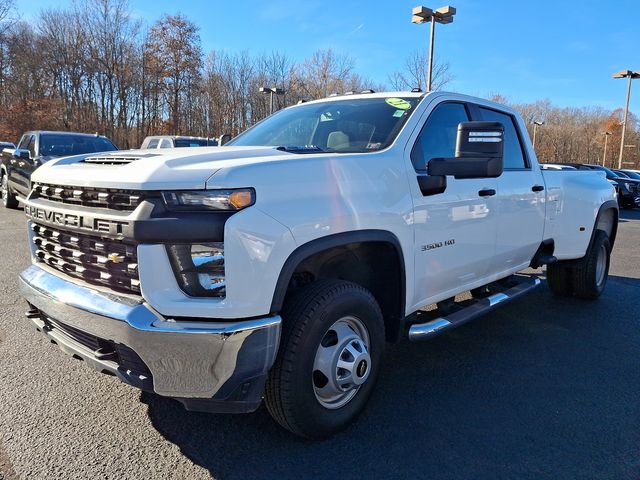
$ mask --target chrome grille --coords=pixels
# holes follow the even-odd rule
[[[33,187],[31,198],[40,198],[54,202],[98,208],[104,208],[118,210],[132,211],[146,198],[158,196],[157,192],[133,191],[114,189],[61,186],[37,183]]]
[[[136,294],[140,293],[140,284],[138,275],[137,252],[136,243],[101,238],[97,236],[74,233],[34,223],[30,226],[33,231],[32,240],[35,245],[35,255],[37,260],[59,271],[72,277],[79,278],[91,284],[100,285],[119,291]]]

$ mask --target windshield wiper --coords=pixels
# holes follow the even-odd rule
[[[305,145],[303,146],[280,146],[276,148],[278,150],[291,153],[303,154],[308,153],[320,153],[326,151],[321,148],[314,145]]]

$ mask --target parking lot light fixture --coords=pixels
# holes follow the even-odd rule
[[[631,82],[633,79],[640,78],[640,71],[622,70],[621,71],[613,74],[612,77],[615,79],[624,78],[628,78],[628,83],[625,107],[624,111],[624,115],[622,125],[621,141],[618,162],[618,169],[622,168],[623,159],[624,145],[628,115],[628,111],[631,87]]]
[[[543,121],[535,120],[534,122],[533,120],[534,129],[532,143],[534,150],[535,150],[537,134],[537,130],[538,126],[541,126],[545,124],[545,122]]]
[[[277,87],[260,87],[259,90],[260,93],[269,94],[270,96],[270,112],[268,113],[272,114],[274,109],[274,95],[283,95],[285,92],[285,90],[281,88]]]
[[[612,136],[612,132],[606,131],[604,133],[603,131],[604,139],[604,147],[603,154],[602,165],[603,167],[607,165],[605,165],[606,160],[607,146],[608,138],[611,134]]]
[[[434,50],[435,23],[447,24],[453,22],[453,17],[456,13],[456,8],[448,6],[441,7],[435,10],[422,6],[417,6],[412,9],[412,23],[420,24],[431,22],[430,32],[429,56],[428,61],[427,82],[426,89],[429,93],[432,89],[433,52]]]

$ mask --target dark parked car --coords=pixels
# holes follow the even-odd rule
[[[598,165],[588,164],[567,164],[575,167],[580,170],[597,170],[604,171],[607,179],[615,184],[618,195],[618,202],[621,208],[631,208],[640,207],[640,180],[636,180],[627,176],[622,176],[609,168]]]
[[[106,137],[95,134],[89,134],[70,132],[40,131],[31,131],[24,134],[15,149],[5,148],[2,153],[2,161],[0,165],[0,193],[3,205],[7,208],[15,208],[18,204],[18,199],[25,198],[29,193],[31,187],[30,180],[32,172],[42,164],[54,158],[89,153],[118,150],[116,146]]]
[[[16,148],[15,144],[11,142],[6,142],[2,141],[4,142],[0,142],[0,152],[2,152],[5,148],[14,149]]]

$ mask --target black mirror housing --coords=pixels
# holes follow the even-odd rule
[[[28,160],[30,159],[30,154],[29,150],[23,149],[15,149],[13,153],[14,157],[19,159]]]
[[[503,171],[504,127],[500,122],[463,122],[458,125],[455,158],[439,158],[431,159],[428,164],[428,174],[435,176],[453,176],[457,179],[486,178],[492,178],[499,177]]]

